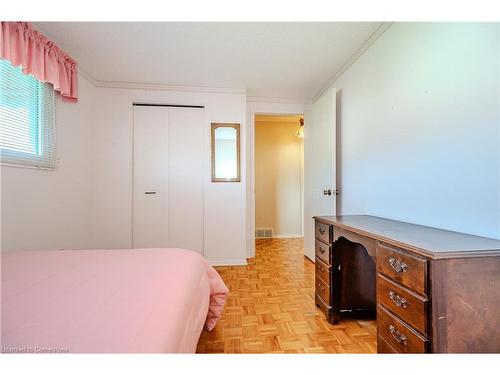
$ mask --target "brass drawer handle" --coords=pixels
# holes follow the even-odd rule
[[[406,272],[408,268],[407,264],[392,257],[388,259],[388,261],[392,268],[397,272]]]
[[[324,273],[325,272],[325,268],[321,266],[319,268],[321,273]]]
[[[404,309],[405,309],[408,307],[408,303],[406,299],[402,297],[393,291],[391,291],[393,290],[389,291],[389,298],[393,301],[396,306],[401,307]]]
[[[392,336],[397,342],[406,346],[407,344],[407,339],[405,335],[404,335],[399,331],[392,325],[390,325],[388,329],[389,332]]]
[[[320,234],[322,235],[326,232],[325,231],[323,228],[319,227],[318,229]]]
[[[325,287],[323,285],[319,284],[317,285],[319,289],[323,292],[325,291]]]
[[[320,246],[319,249],[320,253],[323,254],[324,254],[326,250],[324,249]]]

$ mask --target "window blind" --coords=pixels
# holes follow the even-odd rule
[[[0,157],[2,163],[54,169],[56,164],[55,135],[55,96],[53,88],[50,84],[44,83],[29,75],[24,74],[20,67],[15,67],[6,60],[0,60]]]

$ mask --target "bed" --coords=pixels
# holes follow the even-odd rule
[[[180,249],[135,249],[131,250],[79,250],[2,252],[1,316],[2,322],[1,346],[3,352],[137,353],[194,353],[203,327],[211,331],[221,315],[229,291],[218,274],[199,253]]]

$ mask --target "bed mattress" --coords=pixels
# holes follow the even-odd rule
[[[1,319],[2,324],[1,343],[3,353],[27,352],[58,353],[194,353],[203,327],[211,331],[220,316],[229,291],[218,274],[199,253],[180,249],[128,249],[124,250],[80,250],[2,252]]]

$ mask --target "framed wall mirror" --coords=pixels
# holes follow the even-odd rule
[[[212,178],[212,182],[240,182],[240,124],[230,123],[211,123],[211,144]]]

